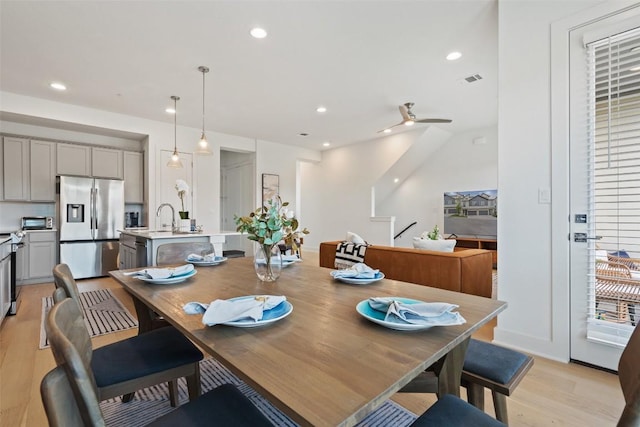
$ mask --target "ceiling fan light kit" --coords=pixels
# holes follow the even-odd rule
[[[177,102],[180,98],[174,95],[170,97],[174,102],[174,150],[170,160],[167,164],[168,167],[175,168],[182,168],[183,166],[180,160],[179,155],[177,149]]]
[[[399,110],[402,117],[402,121],[396,124],[379,131],[378,133],[382,132],[387,133],[391,132],[391,129],[397,126],[403,125],[408,126],[412,126],[416,123],[450,123],[453,121],[450,119],[426,118],[420,119],[416,119],[415,115],[410,109],[415,105],[411,101],[399,106]]]

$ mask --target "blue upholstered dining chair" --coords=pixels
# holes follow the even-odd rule
[[[133,392],[143,388],[165,382],[169,385],[172,406],[177,406],[178,402],[177,379],[185,376],[190,400],[196,399],[201,392],[199,362],[203,357],[200,350],[175,328],[162,328],[94,349],[92,347],[91,339],[81,312],[79,302],[68,297],[63,287],[59,287],[53,292],[56,303],[47,316],[45,327],[57,365],[63,365],[65,361],[61,349],[71,345],[82,358],[82,362],[91,375],[92,381],[96,388],[98,399],[103,400]],[[57,307],[63,305],[64,311],[59,311]]]
[[[93,373],[88,367],[81,352],[84,346],[78,346],[77,342],[83,338],[79,324],[82,320],[78,308],[70,298],[55,304],[50,313],[48,320],[51,346],[57,356],[58,366],[45,375],[41,383],[41,394],[50,427],[106,426],[99,404],[99,394]],[[212,425],[247,426],[272,426],[271,422],[232,384],[224,384],[185,404],[166,415],[152,422],[149,426],[179,426],[183,427]]]

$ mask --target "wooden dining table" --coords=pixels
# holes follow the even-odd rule
[[[133,297],[142,331],[150,324],[145,314],[152,310],[160,315],[299,424],[319,426],[349,426],[357,423],[432,365],[438,365],[439,391],[459,395],[460,377],[465,352],[471,335],[505,308],[506,302],[409,283],[385,279],[370,284],[352,285],[335,280],[330,275],[331,270],[300,261],[284,269],[276,282],[262,282],[257,278],[251,258],[233,258],[219,265],[196,267],[196,275],[179,284],[150,284],[123,273],[137,270],[113,271],[109,272]],[[429,302],[445,302],[456,304],[466,323],[454,326],[439,326],[417,331],[398,331],[372,322],[356,312],[356,305],[371,297],[400,297]],[[244,328],[222,325],[207,326],[202,323],[202,314],[186,314],[182,307],[189,302],[209,303],[215,300],[251,295],[284,295],[293,308],[291,314],[276,322],[253,328]]]

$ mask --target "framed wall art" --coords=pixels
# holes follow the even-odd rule
[[[271,174],[262,174],[262,205],[265,206],[268,200],[272,200],[276,199],[279,195],[279,175]]]

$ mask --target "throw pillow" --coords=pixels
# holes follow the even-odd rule
[[[366,244],[366,241],[361,237],[355,233],[349,232],[347,232],[347,234],[346,241],[351,243],[358,244]]]
[[[439,240],[423,239],[419,237],[413,237],[413,244],[414,248],[418,249],[422,249],[434,251],[449,252],[453,252],[455,245],[458,242],[454,239],[445,239]]]

